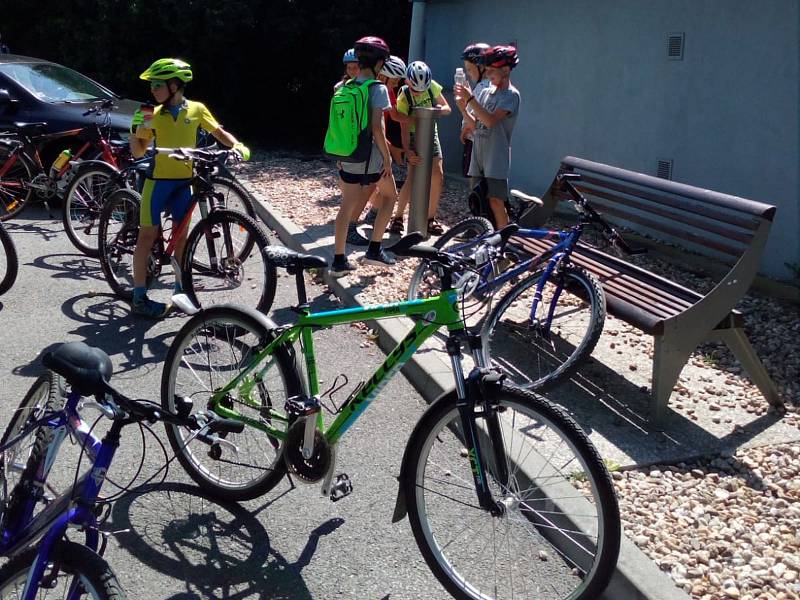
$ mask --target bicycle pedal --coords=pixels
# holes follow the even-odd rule
[[[349,495],[353,490],[353,486],[348,474],[342,473],[337,475],[331,485],[329,497],[331,501],[335,502]]]

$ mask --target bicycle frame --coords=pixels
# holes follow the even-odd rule
[[[263,422],[244,417],[222,405],[222,401],[229,392],[237,388],[239,400],[258,409],[260,405],[252,396],[253,388],[262,380],[271,363],[259,367],[281,344],[292,344],[301,338],[306,367],[306,374],[311,396],[318,397],[319,385],[313,342],[313,329],[330,327],[335,325],[402,316],[421,317],[401,342],[389,353],[384,361],[367,381],[342,406],[332,424],[326,429],[320,412],[317,417],[318,425],[329,443],[335,444],[353,424],[390,380],[406,363],[422,344],[444,325],[451,332],[458,332],[464,329],[457,306],[457,291],[449,290],[440,295],[426,299],[312,313],[304,310],[296,324],[280,331],[276,338],[257,354],[246,369],[212,396],[210,402],[211,408],[221,417],[236,419],[261,430],[276,438],[285,439],[285,433]],[[271,417],[284,422],[288,419],[281,413],[275,413]],[[461,372],[460,361],[457,370]]]
[[[102,441],[91,434],[90,429],[77,412],[77,406],[81,396],[73,390],[68,396],[63,410],[48,414],[30,425],[19,435],[0,448],[4,451],[40,426],[46,426],[55,430],[55,436],[48,447],[46,456],[37,467],[32,488],[28,490],[19,510],[10,515],[11,522],[5,523],[0,536],[0,556],[14,555],[42,538],[37,558],[29,572],[23,599],[30,600],[35,598],[53,546],[62,537],[70,525],[82,525],[86,538],[85,545],[97,553],[99,545],[99,532],[94,508],[107,471],[119,446],[120,433],[124,423],[115,421]],[[32,518],[37,503],[36,490],[43,490],[52,465],[68,432],[73,433],[92,461],[91,469],[60,496],[51,501],[40,514]],[[78,583],[74,582],[67,598],[76,597]]]

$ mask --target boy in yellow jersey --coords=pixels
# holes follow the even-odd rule
[[[154,138],[157,147],[167,148],[196,147],[198,128],[203,128],[223,144],[239,152],[248,161],[251,152],[232,135],[224,130],[202,103],[186,99],[183,94],[185,84],[192,80],[192,72],[189,64],[179,59],[165,58],[155,61],[139,78],[150,82],[151,93],[158,105],[149,116],[140,109],[134,115],[131,128],[136,127],[135,135],[130,138],[131,151],[136,158],[143,156]],[[191,162],[172,159],[166,154],[158,154],[143,187],[140,214],[140,228],[133,260],[134,282],[133,313],[156,318],[166,316],[171,306],[147,298],[146,278],[148,256],[157,237],[163,211],[169,208],[173,221],[177,225],[184,218],[191,204],[191,189],[187,182],[194,175]],[[181,264],[188,232],[187,227],[175,242],[175,259]],[[179,274],[176,273],[175,293],[180,292]]]

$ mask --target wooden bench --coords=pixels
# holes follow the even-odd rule
[[[679,244],[690,251],[721,259],[731,265],[730,270],[712,290],[704,295],[590,246],[580,244],[573,256],[574,262],[596,275],[602,283],[607,299],[608,313],[654,337],[654,359],[652,375],[651,422],[658,427],[664,424],[668,401],[680,373],[694,350],[704,341],[725,341],[770,405],[782,405],[777,389],[756,354],[743,329],[744,318],[734,307],[747,291],[756,275],[776,208],[769,205],[573,157],[565,157],[558,172],[579,173],[582,179],[572,182],[601,214],[610,221],[651,238]],[[558,202],[568,198],[555,180],[543,198],[543,207],[526,213],[519,219],[523,227],[539,227],[552,215]],[[532,253],[538,253],[552,245],[550,241],[513,238],[514,242]]]

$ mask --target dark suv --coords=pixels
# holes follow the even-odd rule
[[[111,113],[111,128],[127,138],[132,115],[140,103],[122,98],[98,83],[76,71],[52,62],[18,55],[0,54],[0,132],[7,130],[14,122],[47,122],[46,131],[52,133],[78,128],[95,122],[92,115],[82,115],[98,100],[112,99],[117,108]],[[55,142],[54,148],[44,148],[43,155],[54,155],[64,148],[64,139]]]

